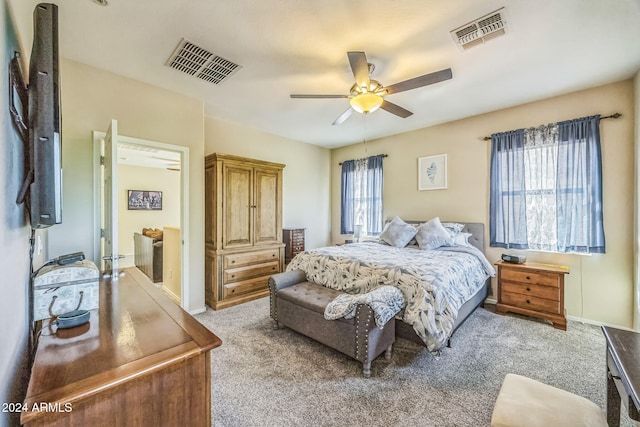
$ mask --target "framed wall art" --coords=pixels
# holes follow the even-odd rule
[[[418,159],[418,187],[419,191],[445,189],[447,188],[447,154],[442,154],[433,156],[423,157]]]
[[[162,210],[162,192],[160,191],[128,190],[128,210]]]

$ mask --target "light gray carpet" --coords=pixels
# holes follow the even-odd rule
[[[557,330],[546,323],[516,316],[502,316],[479,308],[456,333],[449,348],[437,360],[423,348],[405,340],[396,341],[391,362],[378,357],[372,364],[372,378],[362,378],[360,363],[288,329],[274,331],[270,320],[268,298],[264,298],[220,311],[209,310],[195,317],[222,339],[222,346],[212,351],[212,424],[216,426],[489,426],[494,402],[506,373],[521,374],[588,398],[605,409],[605,342],[599,327],[570,321],[566,332]],[[633,426],[624,414],[622,425]]]

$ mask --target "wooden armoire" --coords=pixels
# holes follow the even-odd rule
[[[286,165],[217,153],[205,157],[205,301],[212,309],[221,309],[268,295],[268,278],[273,274],[282,272],[284,268],[284,245],[282,241],[282,172]]]

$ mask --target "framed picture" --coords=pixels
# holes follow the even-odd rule
[[[162,210],[162,192],[159,191],[128,190],[128,210]]]
[[[418,187],[419,191],[445,189],[447,188],[447,154],[442,154],[433,156],[423,157],[418,159]]]

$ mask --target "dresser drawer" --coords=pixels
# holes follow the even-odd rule
[[[232,283],[227,283],[223,285],[223,298],[230,298],[247,294],[251,293],[268,288],[268,280],[270,276],[264,276],[250,279]]]
[[[515,293],[530,296],[542,298],[557,301],[560,299],[560,289],[555,287],[548,286],[544,286],[503,281],[502,283],[501,290],[503,292]]]
[[[557,300],[546,299],[522,294],[502,291],[500,297],[502,305],[503,304],[536,311],[542,311],[557,314],[561,314],[560,307],[560,302]]]
[[[545,286],[550,286],[558,288],[560,286],[558,276],[557,274],[547,274],[535,271],[524,271],[507,268],[501,268],[501,280],[535,284]]]
[[[226,284],[232,282],[237,282],[243,280],[260,276],[267,276],[273,274],[279,273],[279,267],[280,263],[277,261],[271,262],[229,269],[225,269],[223,273],[223,282]]]
[[[244,252],[242,253],[223,255],[223,267],[226,269],[260,263],[274,261],[279,259],[279,249],[271,249],[262,251]]]

